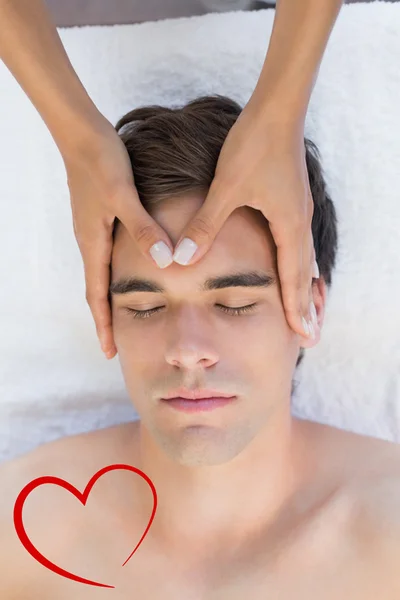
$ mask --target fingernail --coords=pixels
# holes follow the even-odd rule
[[[318,265],[316,261],[314,261],[313,274],[312,272],[313,277],[318,279],[320,275],[319,270],[319,269]]]
[[[109,351],[105,353],[105,355],[107,359],[111,359],[112,358],[114,353],[112,352],[114,351]]]
[[[305,318],[302,315],[302,321],[303,329],[307,337],[309,337],[309,329],[308,324]]]
[[[176,249],[173,256],[173,260],[179,264],[183,265],[187,265],[195,253],[197,249],[197,244],[189,238],[184,238],[180,243]]]
[[[150,249],[150,253],[159,268],[165,268],[173,262],[172,254],[169,248],[164,241],[159,241],[153,245]]]
[[[313,324],[310,320],[308,323],[310,332],[310,335],[311,339],[315,339],[315,332]]]

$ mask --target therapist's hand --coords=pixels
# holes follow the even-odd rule
[[[114,342],[112,327],[112,316],[108,296],[110,281],[110,270],[113,242],[113,231],[115,216],[121,221],[144,256],[154,264],[150,249],[156,243],[154,258],[160,255],[158,242],[163,240],[169,249],[169,257],[161,256],[162,269],[172,263],[173,245],[169,237],[142,206],[135,186],[130,159],[125,147],[111,123],[105,120],[89,140],[81,149],[70,150],[68,156],[63,155],[70,195],[74,232],[83,259],[86,285],[86,298],[94,319],[99,340],[102,348],[108,358],[112,358],[117,352]]]
[[[304,331],[302,317],[308,322],[312,320],[309,306],[312,299],[311,289],[315,254],[311,225],[314,207],[305,159],[304,134],[304,123],[280,121],[277,115],[269,114],[250,100],[229,132],[220,153],[214,178],[205,201],[199,210],[184,229],[175,247],[174,260],[182,264],[194,264],[209,250],[217,234],[228,217],[236,208],[247,205],[262,212],[267,220],[277,248],[277,261],[286,319],[293,331],[307,338],[308,334]],[[188,254],[196,250],[189,262],[180,262],[185,253],[177,253],[178,245],[185,237],[197,244],[198,250],[189,241],[183,242]]]

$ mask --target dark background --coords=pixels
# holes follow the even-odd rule
[[[105,25],[135,23],[170,18],[186,17],[205,14],[210,11],[205,4],[218,6],[218,0],[204,0],[204,5],[202,0],[45,0],[52,14],[53,19],[57,26],[62,27],[81,25]],[[269,4],[260,0],[249,0],[249,10],[273,8],[275,3]],[[229,6],[229,0],[220,0],[220,6]],[[346,0],[346,3],[360,2],[362,0]],[[375,0],[365,0],[370,2]],[[218,12],[223,12],[221,8]]]

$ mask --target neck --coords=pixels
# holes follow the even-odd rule
[[[158,505],[151,531],[154,536],[171,548],[175,545],[186,550],[190,548],[199,551],[212,547],[227,548],[247,542],[262,531],[266,531],[276,520],[279,513],[302,485],[309,474],[311,468],[305,431],[307,422],[292,418],[290,409],[275,412],[268,423],[244,450],[233,459],[225,463],[212,466],[187,466],[172,460],[154,440],[152,436],[141,422],[139,429],[139,467],[151,478],[157,491]]]

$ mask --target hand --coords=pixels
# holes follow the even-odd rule
[[[202,206],[185,228],[177,243],[174,258],[179,264],[195,264],[209,250],[215,237],[230,214],[238,207],[248,206],[261,211],[267,220],[277,248],[277,260],[285,313],[288,324],[296,333],[309,338],[308,332],[303,329],[302,315],[308,323],[311,319],[310,309],[312,277],[315,260],[315,251],[311,228],[314,207],[305,159],[304,137],[303,128],[297,123],[283,123],[268,116],[266,110],[261,111],[250,99],[230,131],[222,147],[217,164],[215,175],[207,196]],[[176,250],[182,238],[188,238],[197,244],[197,249],[190,243],[185,247],[196,251],[189,262],[181,262]]]
[[[112,327],[112,316],[108,296],[110,280],[110,269],[113,241],[113,228],[115,216],[121,221],[132,237],[145,257],[152,261],[149,251],[153,244],[161,240],[170,248],[170,258],[164,266],[172,263],[173,245],[169,237],[142,206],[135,185],[130,159],[125,147],[111,123],[105,120],[99,127],[94,136],[83,148],[70,151],[68,157],[63,156],[66,169],[73,217],[74,232],[84,263],[86,287],[86,298],[94,319],[99,340],[107,358],[112,358],[117,352],[114,341]]]

